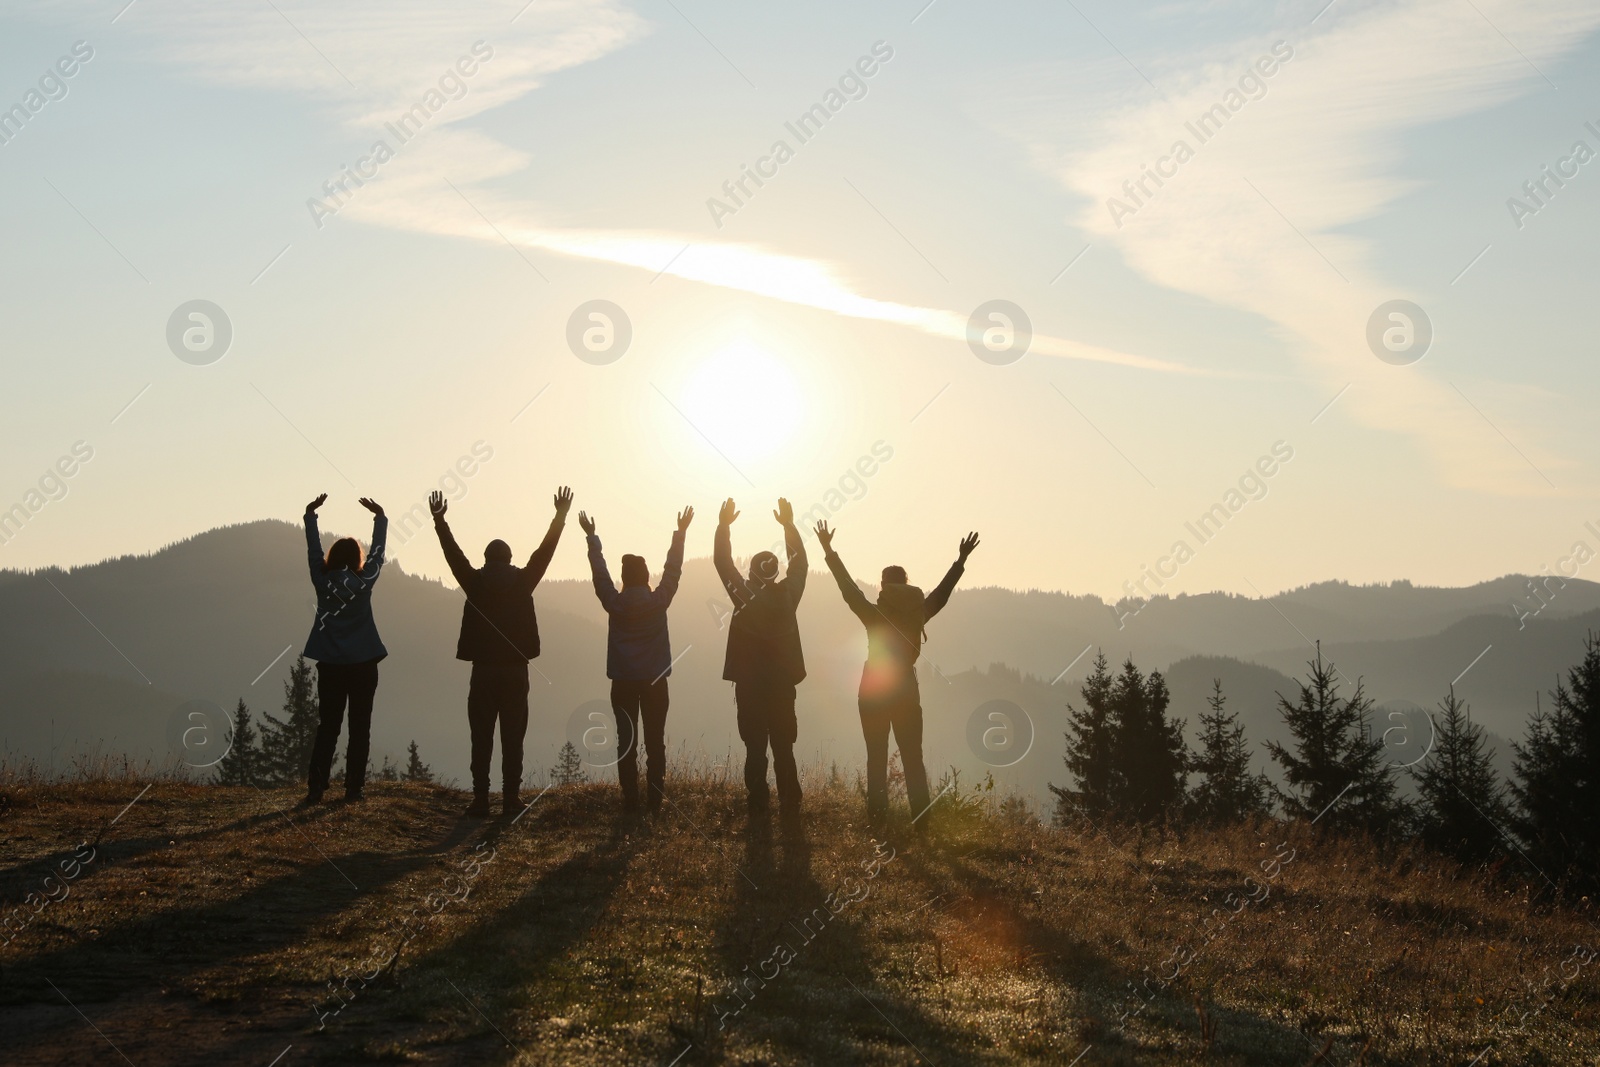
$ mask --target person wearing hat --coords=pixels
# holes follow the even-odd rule
[[[580,511],[579,524],[585,534],[595,593],[608,617],[606,676],[611,680],[611,702],[616,722],[618,751],[617,770],[625,812],[639,809],[637,755],[642,724],[647,764],[648,807],[654,815],[664,799],[665,755],[664,729],[669,705],[668,680],[673,664],[667,616],[681,577],[686,531],[694,515],[692,506],[680,511],[659,583],[651,589],[649,567],[643,556],[626,554],[621,557],[622,588],[619,592],[609,573],[595,521]]]

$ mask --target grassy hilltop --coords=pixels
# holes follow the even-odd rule
[[[863,826],[863,802],[850,784],[812,774],[804,835],[748,833],[738,783],[719,772],[686,772],[670,780],[672,803],[656,821],[623,818],[612,786],[552,788],[515,821],[462,821],[463,794],[442,787],[373,783],[365,804],[292,810],[297,793],[118,778],[52,785],[15,779],[0,789],[1,899],[16,912],[0,955],[0,1016],[8,1064],[275,1064],[394,1062],[426,1064],[1190,1064],[1468,1064],[1595,1064],[1600,1054],[1599,962],[1573,948],[1597,945],[1587,900],[1554,903],[1537,876],[1467,871],[1418,850],[1386,854],[1274,822],[1207,833],[1057,830],[968,788],[943,797],[920,838],[902,823],[876,842]]]

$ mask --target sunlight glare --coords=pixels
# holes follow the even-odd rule
[[[789,441],[802,422],[806,402],[794,376],[782,360],[764,348],[747,340],[736,340],[711,356],[693,370],[683,392],[683,410],[696,427],[735,462],[759,460],[770,456]]]

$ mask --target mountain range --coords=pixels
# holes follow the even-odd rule
[[[1220,593],[1154,598],[1132,616],[1092,596],[979,587],[961,588],[931,625],[921,667],[929,772],[957,766],[967,782],[991,770],[997,783],[1042,799],[1047,783],[1067,780],[1061,758],[1067,711],[1097,653],[1165,672],[1173,697],[1172,711],[1193,727],[1216,678],[1253,743],[1287,739],[1276,706],[1279,693],[1293,698],[1317,640],[1350,691],[1357,682],[1381,705],[1375,722],[1401,765],[1427,752],[1431,710],[1453,685],[1488,731],[1503,769],[1539,696],[1581,656],[1586,632],[1600,625],[1600,584],[1511,575],[1464,588],[1322,583],[1259,599]],[[87,752],[160,760],[176,755],[187,701],[206,701],[230,710],[241,697],[255,712],[279,710],[284,680],[309,630],[314,608],[299,527],[270,520],[214,529],[152,553],[66,569],[0,572],[0,751],[59,771]],[[467,757],[465,706],[468,666],[452,658],[463,603],[459,590],[389,564],[375,590],[373,606],[386,646],[374,723],[373,758],[401,756],[412,738],[437,772],[464,781]],[[564,740],[581,741],[594,712],[606,721],[605,618],[587,581],[547,579],[535,594],[544,652],[534,665],[528,752],[529,774],[550,766]],[[730,685],[721,680],[727,604],[708,558],[689,559],[670,615],[674,648],[669,746],[674,755],[718,765],[741,759]],[[826,571],[814,571],[799,612],[809,676],[799,689],[801,759],[855,768],[862,762],[854,695],[866,642]],[[559,552],[582,552],[581,534],[573,529]]]

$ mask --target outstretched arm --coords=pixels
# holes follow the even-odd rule
[[[668,607],[675,596],[681,576],[686,533],[688,527],[693,520],[694,511],[693,507],[686,507],[678,516],[676,529],[673,535],[660,581],[656,590],[656,597],[662,608]]]
[[[731,524],[739,515],[734,501],[730,498],[722,505],[719,515],[719,524],[715,532],[713,558],[715,568],[728,594],[738,606],[749,601],[749,590],[744,578],[739,574],[733,560],[731,548]]]
[[[554,497],[555,513],[545,538],[532,554],[523,572],[529,590],[536,587],[550,564],[564,528],[565,520],[573,500],[571,488],[562,486]]]
[[[441,492],[435,491],[430,494],[429,500],[430,508],[434,521],[434,527],[447,563],[458,584],[464,591],[468,591],[475,571],[456,541],[445,518],[448,505]]]
[[[774,516],[784,528],[787,565],[784,584],[790,589],[794,602],[797,606],[803,594],[808,573],[808,559],[802,536],[794,524],[792,507],[787,499],[780,498]]]
[[[361,577],[369,583],[375,582],[385,561],[387,521],[383,508],[369,498],[362,497],[359,502],[374,515],[374,525],[368,553],[361,572]]]
[[[601,542],[596,532],[596,524],[584,513],[580,512],[579,521],[581,529],[585,532],[592,578],[597,597],[608,614],[612,609],[618,597],[618,592],[609,572],[603,553]]]
[[[304,520],[307,539],[309,573],[314,583],[321,583],[323,572],[323,559],[316,511],[327,498],[327,494],[323,493],[306,505]]]
[[[869,622],[870,616],[876,612],[850,574],[839,556],[833,551],[832,544],[834,533],[824,521],[819,521],[816,528],[818,539],[823,548],[825,561],[834,577],[847,606],[865,623]]]
[[[979,543],[977,532],[971,532],[961,543],[958,557],[939,584],[924,600],[925,620],[933,617],[946,605],[957,583],[963,574],[965,561]]]

